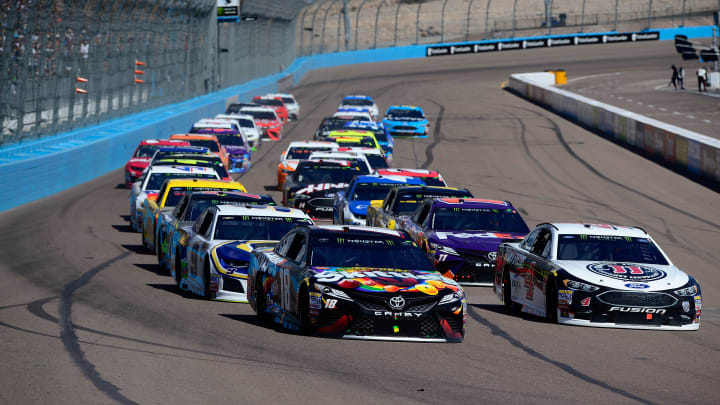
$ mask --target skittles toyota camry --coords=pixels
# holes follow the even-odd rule
[[[262,321],[274,321],[291,330],[355,339],[395,340],[438,342],[458,342],[464,340],[466,305],[464,292],[458,284],[435,271],[425,255],[405,233],[385,229],[351,226],[300,226],[291,231],[272,249],[259,249],[254,251],[248,270],[248,301]]]
[[[645,231],[639,228],[610,225],[580,224],[540,224],[519,244],[502,244],[498,250],[496,273],[494,284],[495,291],[510,311],[520,309],[524,312],[548,318],[552,322],[574,325],[604,327],[644,329],[697,330],[699,326],[702,303],[700,287],[695,279],[675,267]]]

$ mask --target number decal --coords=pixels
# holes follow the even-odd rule
[[[281,292],[282,300],[281,304],[283,309],[289,311],[291,310],[290,299],[291,281],[290,274],[288,269],[281,269]]]
[[[588,307],[590,305],[590,301],[591,299],[589,296],[581,301],[581,305],[585,307]]]
[[[627,274],[629,269],[629,273],[632,274],[636,275],[640,275],[644,274],[643,270],[641,269],[637,266],[626,266],[614,265],[610,265],[610,266],[613,270],[614,275],[615,274]]]
[[[335,299],[330,299],[326,300],[326,308],[329,309],[334,309],[336,308],[337,300]]]
[[[438,262],[442,262],[446,260],[448,256],[447,254],[440,254],[438,257]]]

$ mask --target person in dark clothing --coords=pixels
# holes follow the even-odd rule
[[[669,84],[672,84],[675,90],[677,90],[678,72],[677,67],[674,65],[671,66],[672,72],[672,74],[671,79]]]
[[[678,77],[677,77],[679,85],[681,90],[684,90],[684,70],[682,66],[680,66],[678,70]]]

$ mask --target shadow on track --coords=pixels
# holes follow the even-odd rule
[[[127,233],[135,233],[135,232],[130,225],[112,225],[113,228],[120,232]]]
[[[131,252],[143,255],[149,255],[150,253],[148,250],[141,245],[136,245],[122,244],[121,246],[127,250]]]

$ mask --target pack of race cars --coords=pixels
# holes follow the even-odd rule
[[[491,286],[509,311],[521,311],[564,324],[605,327],[698,330],[702,304],[698,281],[676,268],[647,233],[640,228],[589,224],[542,224],[531,231],[511,202],[474,196],[468,189],[450,187],[440,173],[433,170],[391,167],[396,137],[427,137],[429,122],[420,106],[390,106],[380,123],[377,104],[367,95],[345,96],[334,114],[323,119],[311,140],[292,141],[282,153],[277,168],[277,187],[282,193],[282,207],[269,195],[250,193],[230,175],[249,172],[253,153],[263,142],[280,140],[287,121],[299,118],[300,106],[291,94],[270,94],[255,97],[251,103],[231,103],[223,115],[197,121],[186,134],[172,134],[168,140],[143,140],[126,166],[125,183],[131,188],[130,221],[132,229],[141,233],[142,245],[157,256],[160,267],[168,272],[179,289],[210,299],[249,303],[262,321],[275,322],[295,331],[358,339],[458,342],[464,340],[467,304],[462,285]],[[316,221],[330,222],[334,225],[316,225]]]

